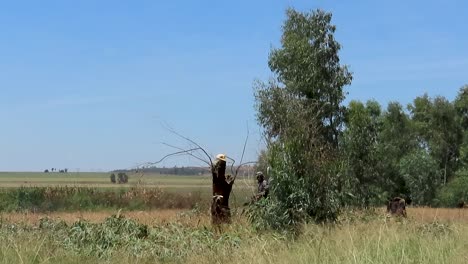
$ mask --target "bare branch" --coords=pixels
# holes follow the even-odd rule
[[[237,176],[239,170],[242,165],[243,158],[245,153],[246,146],[248,141],[249,136],[249,132],[248,123],[247,126],[247,133],[243,148],[243,151],[241,156],[240,163],[236,170],[234,178],[234,181]]]
[[[182,135],[177,132],[171,127],[167,124],[166,125],[166,129],[167,129],[172,133],[181,138],[189,142],[198,147],[198,149],[203,151],[204,153],[208,158],[209,159],[211,168],[213,167],[213,163],[211,158],[209,154],[197,143],[191,139]]]
[[[210,166],[210,163],[207,161],[189,152],[187,153],[185,153],[205,163],[209,166]],[[166,146],[174,148],[179,150],[183,151],[185,150],[179,147],[175,146],[174,146],[164,142],[161,142],[161,144],[166,145]],[[197,150],[201,150],[201,148],[194,148]]]
[[[231,174],[234,174],[234,170],[233,169],[235,162],[236,161],[232,158],[228,156],[225,157],[233,162],[231,165]]]
[[[155,162],[149,162],[144,165],[148,166],[155,165],[165,160],[166,158],[177,155],[190,153],[191,152],[196,150],[199,148],[193,148],[195,149],[184,150],[169,154],[160,159],[159,161]]]

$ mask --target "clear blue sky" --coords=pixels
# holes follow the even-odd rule
[[[259,129],[256,124],[252,88],[254,79],[266,80],[271,75],[266,63],[270,47],[277,47],[287,6],[302,10],[322,8],[333,13],[333,21],[337,26],[336,37],[343,47],[341,54],[342,62],[349,65],[354,74],[354,82],[348,89],[348,99],[366,100],[373,98],[384,104],[394,99],[406,105],[415,97],[426,92],[431,96],[440,95],[453,99],[460,87],[468,82],[468,31],[466,19],[468,2],[463,1],[234,1],[24,1],[2,1],[0,5],[0,171],[20,171],[41,170],[52,167],[86,170],[106,170],[130,167],[142,162],[157,160],[172,150],[159,144],[165,142],[185,147],[184,143],[169,133],[160,123],[167,122],[179,132],[196,140],[214,155],[221,151],[239,159],[248,123],[251,135],[245,160],[254,160],[261,147]],[[164,166],[200,164],[186,157],[165,161]]]

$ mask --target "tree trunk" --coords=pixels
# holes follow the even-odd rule
[[[212,172],[212,186],[213,196],[211,208],[212,222],[213,224],[230,223],[231,215],[229,205],[229,199],[232,188],[234,181],[229,179],[230,177],[226,177],[225,171],[226,169],[226,162],[219,159],[211,170]]]

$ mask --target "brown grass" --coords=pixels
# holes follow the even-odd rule
[[[147,225],[152,226],[169,223],[178,222],[188,226],[201,225],[210,225],[210,219],[209,212],[195,213],[189,210],[183,209],[155,209],[157,210],[135,211],[120,211],[126,217]],[[21,212],[5,213],[0,213],[0,219],[7,223],[23,223],[33,225],[37,224],[41,218],[49,218],[57,220],[62,220],[70,224],[79,220],[86,220],[95,223],[101,222],[106,218],[119,212],[113,211],[84,211],[80,212],[61,212],[39,213],[25,213]],[[407,208],[408,218],[416,222],[425,223],[439,222],[450,223],[468,223],[468,209],[431,208],[425,207],[418,207],[416,208]],[[386,215],[386,208],[379,208],[377,212],[383,216]],[[241,217],[236,217],[237,221],[241,221]],[[244,218],[242,222],[246,221]]]
[[[442,208],[420,207],[406,207],[407,214],[407,218],[415,222],[424,223],[440,222],[447,223],[468,223],[468,208],[461,209],[457,208]],[[389,215],[384,207],[376,209],[379,214],[390,216]]]
[[[33,225],[37,224],[41,218],[48,218],[56,220],[62,220],[70,224],[79,220],[84,220],[95,223],[102,222],[106,218],[119,212],[111,211],[86,212],[62,212],[40,213],[22,213],[18,212],[12,213],[0,213],[0,219],[7,223],[21,223]],[[194,223],[186,220],[193,219],[190,215],[190,211],[178,209],[159,209],[161,210],[137,211],[122,211],[121,213],[127,218],[133,219],[139,222],[150,226],[164,224],[172,222],[186,222],[185,224],[190,225]],[[210,221],[207,215],[202,214],[197,216],[197,220],[192,222],[200,224]]]
[[[461,264],[468,263],[468,210],[453,209],[419,208],[409,207],[408,218],[403,220],[397,217],[387,218],[386,208],[377,208],[377,214],[360,211],[353,213],[358,214],[357,221],[342,222],[338,225],[323,225],[309,224],[304,226],[302,235],[295,238],[274,233],[254,231],[242,216],[234,215],[233,224],[223,227],[223,231],[211,233],[209,213],[184,210],[127,211],[122,213],[127,217],[149,225],[161,232],[163,238],[157,248],[181,254],[188,250],[198,249],[194,254],[190,253],[184,258],[172,258],[159,259],[146,250],[142,258],[137,258],[132,255],[131,248],[125,248],[106,259],[77,254],[55,244],[54,235],[47,236],[45,241],[43,231],[21,232],[12,232],[8,227],[4,227],[0,243],[0,263],[116,263],[175,263],[250,263],[255,264],[278,263],[319,263],[323,264],[350,263],[372,264],[376,263],[397,264],[408,264],[417,263],[438,264],[442,263]],[[18,223],[22,222],[37,225],[40,218],[45,217],[73,222],[79,219],[85,219],[92,222],[100,222],[116,211],[101,211],[99,212],[86,212],[37,214],[25,213],[0,214],[3,221]],[[179,223],[174,226],[168,223]]]
[[[407,213],[409,218],[413,219],[417,222],[421,222],[425,223],[437,221],[440,222],[468,223],[468,209],[448,208],[430,208],[428,207],[410,208],[407,207]]]

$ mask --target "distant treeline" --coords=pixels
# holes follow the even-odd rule
[[[148,173],[154,173],[164,175],[201,175],[210,173],[209,168],[201,167],[180,167],[174,166],[176,167],[161,167],[163,168],[155,167],[144,168],[125,170],[116,170],[112,172],[140,173],[138,172]]]
[[[126,170],[116,170],[112,172],[141,173],[139,172],[148,173],[154,173],[164,175],[203,175],[210,174],[210,169],[207,167],[180,167],[174,166],[176,167],[153,167],[136,169]],[[238,174],[240,176],[246,176],[253,175],[254,171],[254,166],[244,166],[239,169]],[[234,174],[237,167],[232,168],[232,172],[230,168],[226,169],[228,174]]]

